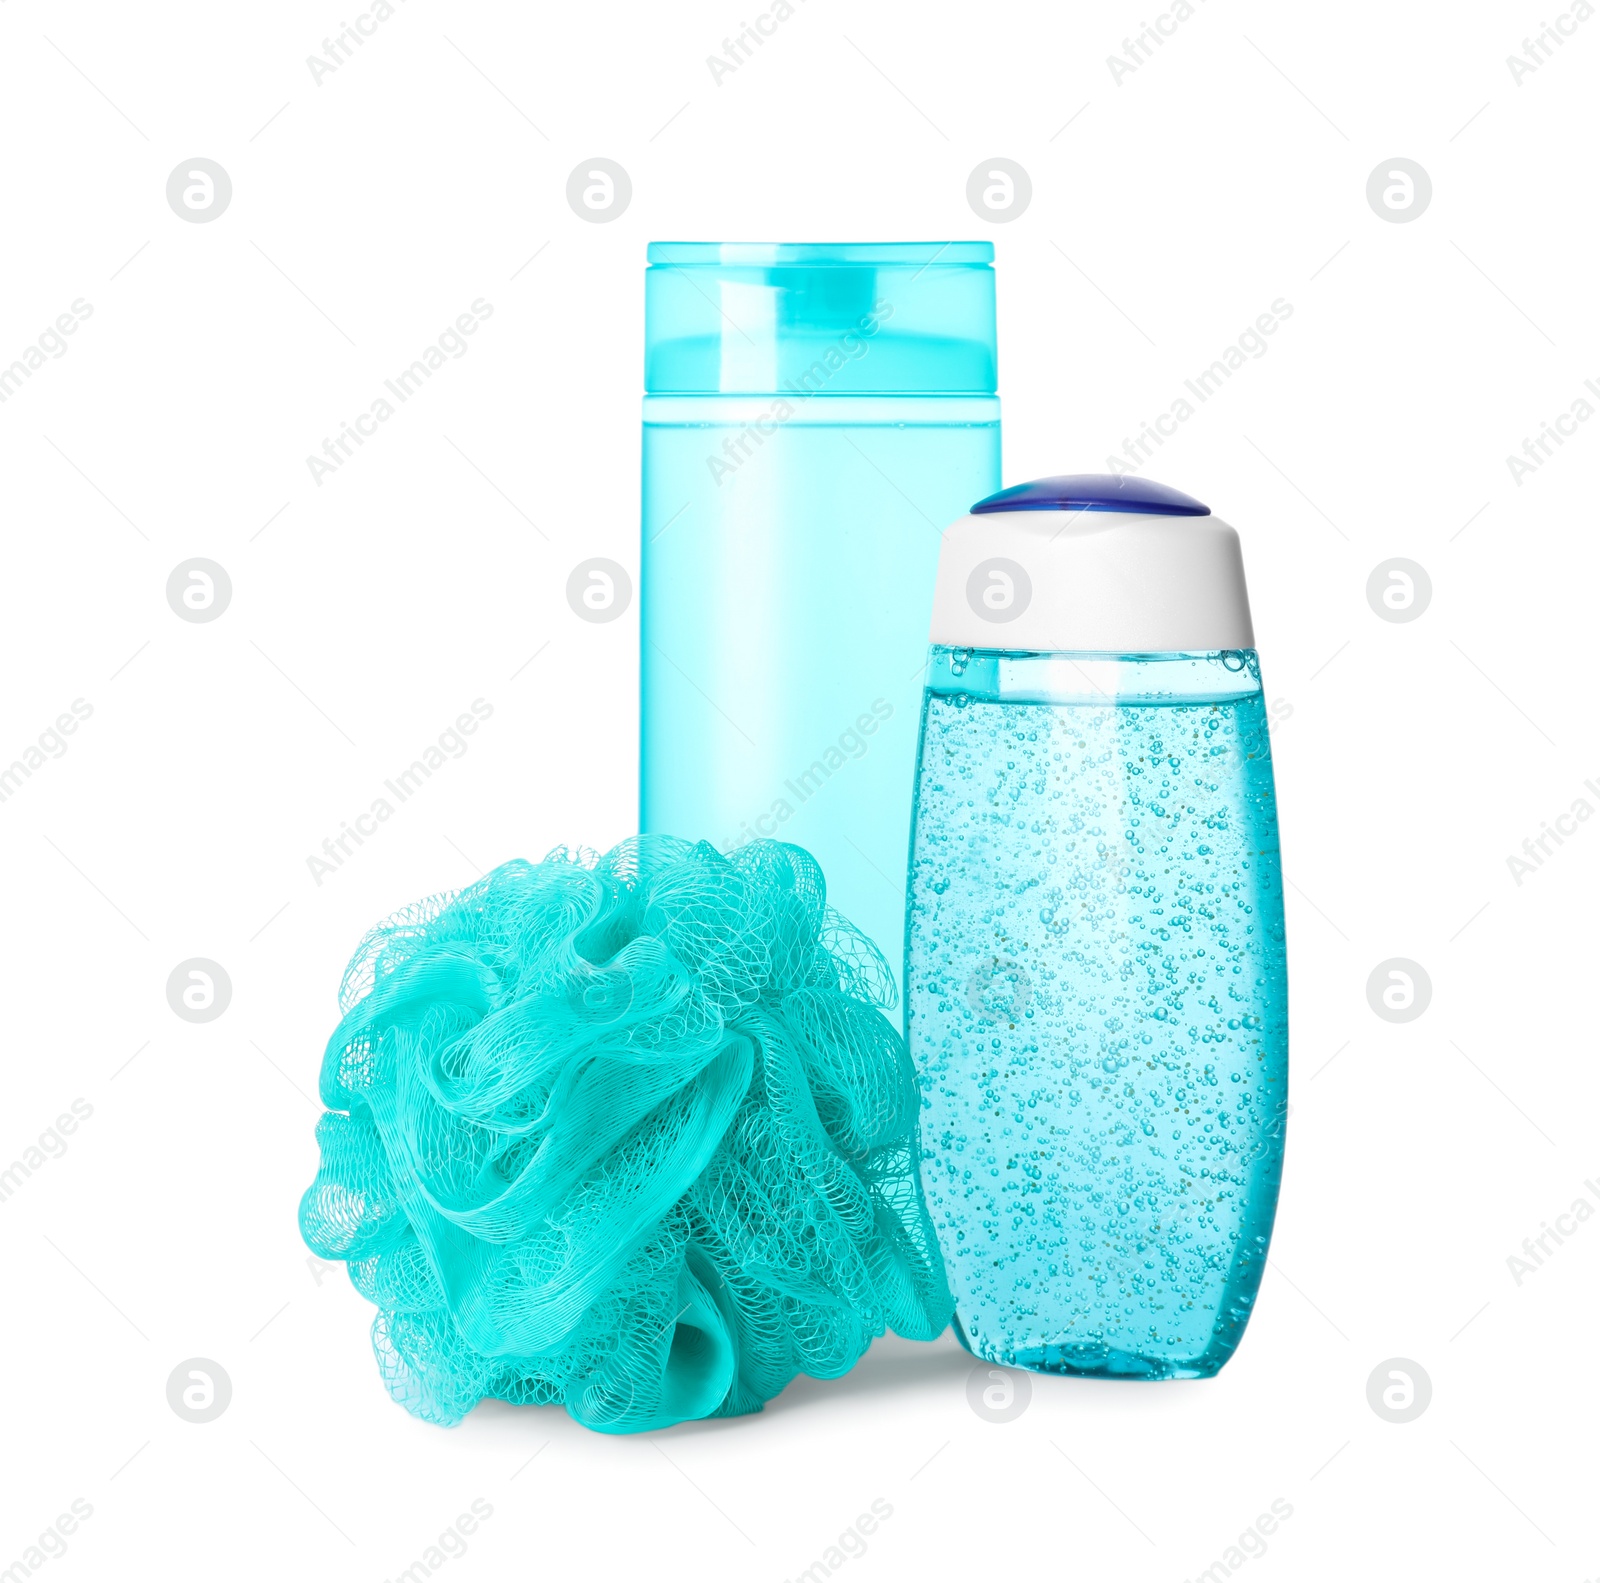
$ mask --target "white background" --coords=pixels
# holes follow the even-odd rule
[[[1552,10],[1514,4],[1288,6],[1209,0],[1119,86],[1106,61],[1153,11],[1128,4],[932,6],[809,0],[718,87],[705,61],[763,1],[565,8],[410,0],[319,87],[305,61],[359,4],[85,6],[0,5],[4,363],[83,297],[93,314],[0,408],[2,762],[20,755],[79,697],[94,713],[0,808],[7,1003],[0,1164],[19,1157],[79,1097],[94,1114],[0,1205],[7,1378],[0,1568],[79,1497],[94,1508],[45,1577],[392,1579],[477,1497],[494,1507],[448,1578],[606,1575],[777,1581],[800,1574],[876,1498],[894,1509],[846,1575],[1189,1579],[1278,1498],[1294,1508],[1246,1576],[1581,1580],[1599,1572],[1594,1441],[1600,1221],[1587,1222],[1518,1286],[1506,1258],[1581,1195],[1600,1203],[1592,990],[1597,825],[1588,822],[1518,887],[1505,860],[1600,777],[1591,688],[1595,423],[1518,485],[1504,459],[1597,379],[1593,120],[1600,19],[1517,85],[1506,59]],[[968,1407],[965,1353],[888,1341],[840,1383],[799,1382],[759,1417],[615,1441],[546,1411],[486,1406],[450,1432],[412,1421],[383,1393],[367,1346],[368,1306],[299,1245],[294,1210],[314,1170],[314,1079],[342,965],[366,926],[404,902],[564,841],[607,847],[634,824],[636,626],[580,623],[563,598],[570,568],[596,554],[636,567],[642,268],[649,238],[966,238],[997,241],[1007,482],[1104,463],[1278,297],[1294,314],[1147,470],[1205,499],[1242,532],[1269,695],[1290,711],[1275,732],[1289,890],[1295,1074],[1287,1172],[1271,1266],[1243,1348],[1216,1381],[1148,1386],[1036,1378],[1026,1412],[996,1425]],[[494,308],[469,347],[320,487],[304,460],[480,296]],[[305,861],[477,697],[494,708],[469,748],[319,887]],[[568,173],[595,155],[629,170],[634,199],[611,224],[583,223],[564,199]],[[167,975],[190,956],[224,964],[234,995],[222,1018],[192,1026],[167,1007]],[[178,620],[164,597],[169,572],[196,555],[228,569],[233,602],[208,625]],[[1367,975],[1391,956],[1422,963],[1434,989],[1424,1016],[1395,1026],[1368,1008]],[[1399,555],[1428,569],[1433,602],[1413,623],[1381,621],[1364,595],[1373,568]],[[168,173],[197,156],[228,170],[232,204],[211,223],[184,224],[165,201]],[[165,1400],[174,1365],[198,1355],[227,1371],[233,1401],[212,1424],[184,1422]],[[968,173],[998,155],[1031,173],[1031,207],[1003,226],[968,209]],[[1427,212],[1388,224],[1367,203],[1368,173],[1400,155],[1432,176]],[[1368,1407],[1368,1376],[1398,1356],[1431,1378],[1428,1410],[1398,1425]]]

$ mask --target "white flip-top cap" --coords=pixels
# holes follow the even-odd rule
[[[930,637],[938,645],[1037,652],[1164,653],[1251,649],[1254,641],[1238,534],[1199,502],[1168,486],[1132,476],[1066,475],[1015,486],[978,503],[943,534]]]

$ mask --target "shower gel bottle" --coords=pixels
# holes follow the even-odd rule
[[[905,864],[926,629],[943,525],[1000,483],[993,254],[990,242],[858,244],[656,243],[647,267],[641,603],[641,830],[709,840],[722,851],[759,836],[794,841],[814,852],[829,879],[829,900],[882,947],[900,981]]]
[[[1287,989],[1279,846],[1268,729],[1237,535],[1197,501],[1159,484],[1122,476],[1042,479],[984,500],[945,532],[934,608],[910,856],[906,983],[908,1034],[921,1085],[921,1176],[956,1300],[958,1334],[978,1357],[1050,1372],[1156,1379],[1214,1375],[1239,1344],[1262,1276],[1278,1195],[1287,1108]]]

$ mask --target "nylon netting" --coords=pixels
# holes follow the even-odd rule
[[[821,868],[802,848],[761,840],[723,857],[708,845],[644,835],[602,856],[559,850],[541,863],[508,862],[465,890],[415,904],[368,933],[344,975],[340,1021],[322,1060],[321,1168],[301,1204],[302,1236],[321,1258],[345,1261],[355,1287],[378,1308],[371,1336],[384,1382],[395,1399],[421,1419],[454,1424],[482,1398],[561,1405],[588,1428],[620,1433],[757,1410],[797,1375],[840,1376],[887,1327],[908,1338],[933,1339],[953,1309],[915,1170],[916,1085],[906,1048],[883,1013],[896,998],[884,957],[827,903]]]

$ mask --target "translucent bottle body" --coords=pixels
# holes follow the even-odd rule
[[[922,1087],[922,1177],[957,1304],[958,1332],[974,1353],[997,1362],[1058,1372],[1155,1378],[1213,1375],[1239,1344],[1262,1274],[1278,1196],[1287,1105],[1287,989],[1278,834],[1267,719],[1254,652],[1145,655],[1025,654],[934,648],[924,700],[910,864],[906,978],[907,1028]]]
[[[992,396],[883,395],[817,398],[773,423],[774,397],[680,396],[646,398],[644,435],[641,829],[709,840],[723,850],[761,835],[796,842],[815,854],[828,877],[830,901],[880,945],[898,973],[905,904],[903,881],[927,626],[943,522],[995,487],[999,474],[999,402]],[[709,466],[732,455],[731,472]]]
[[[641,830],[708,840],[722,850],[760,836],[791,840],[811,850],[827,873],[830,901],[881,947],[899,976],[904,920],[904,870],[922,669],[943,525],[1000,485],[993,245],[988,242],[792,243],[652,242],[645,276],[646,324],[641,602]]]

